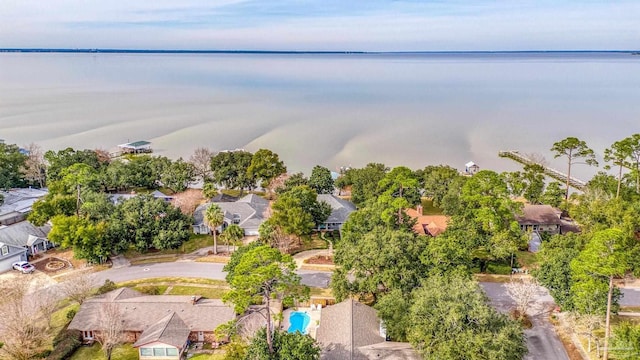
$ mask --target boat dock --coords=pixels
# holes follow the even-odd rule
[[[555,169],[535,161],[529,157],[525,155],[521,154],[517,151],[499,151],[498,155],[501,157],[508,158],[525,165],[537,165],[542,166],[544,174],[550,177],[563,183],[566,183],[567,174]],[[569,185],[575,189],[582,190],[586,186],[586,182],[575,177],[571,176],[569,180]]]

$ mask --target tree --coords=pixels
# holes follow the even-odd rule
[[[441,207],[444,198],[448,193],[455,180],[462,177],[458,170],[446,165],[440,165],[436,166],[428,166],[423,169],[422,174],[422,179],[425,197],[426,196],[432,199],[434,206]]]
[[[295,187],[301,186],[308,185],[308,180],[302,172],[298,172],[286,177],[282,182],[282,186],[275,186],[274,189],[277,194],[281,194],[289,191]]]
[[[610,148],[604,150],[604,160],[607,162],[611,162],[618,167],[617,188],[616,197],[620,197],[620,190],[622,182],[622,172],[623,168],[627,168],[631,170],[634,176],[635,174],[636,192],[640,194],[640,134],[636,134],[619,141],[614,142]]]
[[[296,265],[291,256],[282,254],[277,250],[265,245],[255,247],[243,254],[233,269],[233,276],[230,283],[231,290],[222,299],[228,303],[233,303],[236,313],[241,314],[248,310],[256,297],[261,297],[263,302],[262,309],[258,313],[263,314],[267,323],[266,338],[270,355],[274,354],[275,350],[272,337],[271,312],[270,302],[274,299],[282,300],[284,304],[292,305],[293,301],[309,299],[309,288],[300,284],[300,277],[295,273]]]
[[[117,304],[113,303],[105,303],[101,305],[100,312],[100,320],[99,322],[101,326],[98,336],[96,336],[97,341],[99,342],[107,360],[111,360],[113,350],[119,345],[125,341],[124,330],[124,324],[120,310]]]
[[[518,323],[499,313],[490,306],[487,298],[476,282],[461,276],[453,275],[449,276],[432,276],[423,281],[423,286],[413,291],[411,295],[411,304],[408,310],[406,326],[407,339],[424,359],[468,359],[472,360],[489,359],[520,360],[526,354],[527,350],[522,329]],[[398,305],[407,305],[400,301]]]
[[[267,333],[264,327],[255,334],[250,343],[243,359],[248,360],[316,360],[320,358],[321,349],[314,339],[307,335],[302,334],[298,332],[290,333],[276,330],[273,334],[273,344],[274,352],[270,353],[267,338]]]
[[[75,195],[68,195],[56,194],[51,192],[42,199],[37,201],[33,204],[32,209],[27,218],[30,222],[37,226],[42,226],[48,222],[52,218],[57,215],[70,216],[75,215],[77,211],[77,200]]]
[[[177,248],[190,237],[192,221],[191,217],[185,215],[177,208],[161,199],[156,199],[149,195],[140,195],[122,202],[116,209],[108,225],[107,234],[108,241],[118,250],[133,245],[136,250],[142,252],[147,251],[150,247],[160,250]]]
[[[363,207],[368,200],[375,199],[378,195],[378,183],[382,180],[389,169],[384,164],[376,163],[369,163],[364,168],[358,169],[348,169],[345,174],[350,180],[351,184],[351,192],[352,196],[351,200],[359,207]]]
[[[264,188],[268,188],[271,181],[278,176],[286,172],[286,168],[283,162],[280,160],[278,155],[270,150],[266,149],[259,149],[252,157],[251,162],[247,169],[247,177],[251,179],[261,180],[260,186]]]
[[[542,195],[540,202],[546,204],[550,205],[554,207],[558,207],[562,204],[562,200],[565,192],[563,191],[559,182],[553,181],[548,184]]]
[[[520,317],[524,317],[529,309],[530,306],[533,301],[535,296],[539,294],[540,288],[534,280],[527,278],[517,280],[513,279],[508,283],[504,284],[508,294],[509,294],[516,304],[516,310]]]
[[[420,194],[418,187],[419,183],[413,171],[406,167],[396,167],[389,172],[379,181],[377,194],[379,194],[377,201],[384,206],[385,209],[382,214],[383,219],[388,222],[395,222],[398,224],[402,224],[405,215],[403,210],[421,203]]]
[[[49,240],[57,244],[62,248],[73,248],[74,252],[74,257],[87,260],[96,263],[102,263],[111,253],[113,249],[113,245],[106,236],[106,223],[93,224],[89,220],[74,215],[70,216],[60,215],[56,215],[51,220],[52,228],[48,235]]]
[[[31,279],[19,276],[4,280],[0,284],[0,292],[2,296],[0,300],[0,337],[2,344],[0,348],[0,358],[16,360],[28,360],[36,358],[50,346],[51,332],[50,319],[55,308],[51,303],[56,301],[50,296],[35,296],[29,292],[30,286],[43,286],[36,284],[32,284]]]
[[[407,293],[420,284],[420,280],[427,274],[427,267],[420,262],[420,256],[425,249],[427,244],[426,238],[418,238],[412,231],[392,229],[388,227],[376,226],[372,231],[364,233],[355,241],[341,241],[336,248],[334,261],[337,267],[332,278],[331,286],[336,297],[339,301],[351,295],[357,295],[360,299],[374,303],[383,295],[395,289],[400,289],[403,293]]]
[[[523,176],[525,183],[525,189],[523,195],[526,200],[533,204],[540,204],[542,199],[543,192],[545,187],[544,174],[544,169],[541,165],[535,164],[529,164],[524,166],[524,171]]]
[[[52,181],[59,180],[61,171],[66,168],[78,163],[83,163],[93,168],[94,170],[99,171],[109,164],[99,157],[99,155],[96,151],[87,149],[83,150],[76,150],[70,147],[56,152],[50,150],[45,153],[44,156],[49,165],[47,171],[47,181]]]
[[[8,189],[16,187],[22,187],[24,183],[22,176],[21,170],[27,160],[27,156],[23,154],[18,146],[11,144],[0,143],[0,189]]]
[[[249,177],[248,169],[251,164],[253,157],[252,153],[242,150],[236,150],[234,151],[222,151],[215,155],[211,160],[211,168],[213,180],[215,183],[224,185],[227,189],[240,189],[242,195],[244,189],[253,187],[256,179]]]
[[[334,187],[334,181],[331,175],[330,170],[324,167],[317,165],[312,169],[311,175],[309,179],[309,186],[313,189],[319,194],[329,194],[333,193]]]
[[[331,207],[325,202],[321,201],[317,201],[317,193],[307,185],[295,187],[288,191],[279,195],[277,199],[272,205],[272,224],[281,228],[287,234],[296,236],[300,240],[301,236],[310,234],[313,229],[316,228],[326,220],[331,212]]]
[[[571,264],[572,270],[575,272],[584,274],[592,279],[595,279],[604,277],[608,279],[608,285],[606,309],[605,340],[603,358],[608,360],[608,343],[610,332],[610,315],[613,302],[613,297],[614,289],[613,280],[615,276],[622,276],[629,269],[628,248],[625,243],[625,239],[624,234],[619,230],[613,229],[596,232],[585,248]],[[584,283],[589,283],[587,279]]]
[[[229,243],[235,244],[244,237],[244,230],[239,226],[235,224],[231,224],[224,230],[221,236],[225,241],[227,245],[227,253],[229,253]]]
[[[204,216],[204,220],[206,225],[211,229],[213,236],[214,242],[213,253],[217,255],[217,228],[221,226],[224,222],[224,214],[221,208],[216,204],[212,203],[206,210]]]
[[[293,245],[293,241],[291,237],[282,230],[279,226],[275,225],[273,220],[270,218],[265,221],[260,225],[259,230],[259,238],[261,242],[279,250],[284,253],[288,253]]]
[[[587,146],[586,142],[574,137],[568,137],[553,144],[551,150],[555,153],[554,157],[556,158],[566,156],[567,158],[567,171],[566,184],[565,201],[568,200],[572,165],[581,163],[593,166],[598,166],[595,156],[594,151]]]
[[[210,199],[214,197],[218,194],[218,190],[216,186],[211,182],[205,182],[203,185],[203,196],[208,199]]]
[[[97,284],[94,277],[90,273],[82,272],[73,275],[61,284],[61,290],[65,296],[81,305],[88,298],[93,294],[93,291]]]
[[[44,158],[44,154],[41,147],[34,143],[31,143],[26,149],[27,157],[21,169],[21,172],[26,180],[30,183],[42,188],[46,185],[46,163]]]
[[[160,180],[164,186],[170,189],[173,193],[181,192],[187,189],[188,185],[195,180],[195,170],[192,164],[184,161],[180,158],[168,165],[161,174]]]
[[[195,176],[197,177],[206,183],[207,181],[211,179],[211,159],[213,158],[214,154],[210,149],[201,147],[194,150],[194,152],[189,159],[189,163],[193,165]]]
[[[148,189],[157,189],[161,180],[162,176],[171,164],[171,160],[165,157],[154,157],[147,155],[139,155],[131,158],[125,167],[125,182],[128,186],[135,187],[142,187]]]

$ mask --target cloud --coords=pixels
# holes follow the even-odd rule
[[[14,0],[0,8],[0,45],[7,47],[170,48],[233,49],[406,50],[511,50],[534,49],[628,49],[636,47],[640,32],[635,15],[640,13],[640,2],[628,0],[614,2],[600,1],[581,2],[573,1],[547,1],[519,0],[506,2],[454,1],[405,1],[276,0],[272,1],[240,0],[206,1],[202,0],[112,1],[60,0],[56,1]]]

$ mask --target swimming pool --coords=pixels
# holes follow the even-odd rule
[[[307,334],[307,328],[310,322],[310,317],[307,313],[298,311],[291,313],[289,319],[290,325],[287,332],[292,333],[298,331],[303,334]]]

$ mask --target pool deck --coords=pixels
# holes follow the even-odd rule
[[[312,338],[316,339],[316,331],[320,320],[321,314],[321,310],[313,310],[308,307],[300,308],[294,309],[296,308],[287,309],[283,311],[283,320],[281,324],[281,330],[287,331],[290,325],[289,317],[292,312],[303,312],[307,313],[310,317],[310,321],[307,330],[307,334],[311,336]]]

